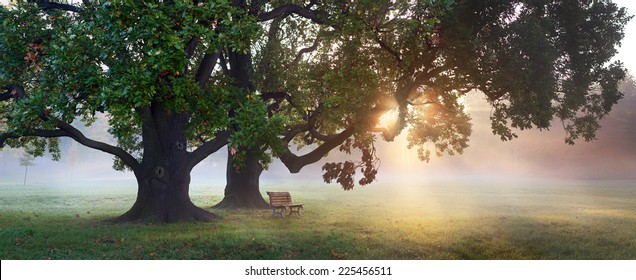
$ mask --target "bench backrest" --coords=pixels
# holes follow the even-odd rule
[[[289,204],[292,202],[290,193],[288,192],[269,192],[268,190],[267,194],[269,195],[270,205],[276,207],[274,206],[279,206],[287,204]]]

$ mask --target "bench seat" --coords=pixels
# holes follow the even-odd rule
[[[302,203],[293,203],[289,192],[272,192],[268,191],[267,193],[269,197],[271,207],[273,212],[272,215],[279,215],[284,218],[285,216],[285,212],[288,212],[288,216],[294,213],[300,216],[300,210],[304,208]]]

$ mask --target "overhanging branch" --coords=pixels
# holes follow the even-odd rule
[[[67,136],[73,139],[79,143],[87,147],[95,149],[118,157],[135,172],[139,171],[140,166],[139,162],[130,154],[121,148],[87,138],[83,133],[73,126],[58,119],[52,119],[56,126],[68,134]]]
[[[282,141],[285,143],[289,143],[295,137],[300,133],[308,131],[309,127],[307,124],[297,124],[286,129],[286,130],[283,134],[283,136]]]
[[[13,84],[15,85],[10,85],[3,88],[7,91],[4,93],[0,94],[0,101],[4,101],[9,99],[12,98],[20,99],[25,97],[26,95],[23,88],[20,86]]]
[[[391,47],[384,41],[379,37],[377,33],[374,33],[374,39],[380,46],[383,49],[389,53],[396,59],[397,63],[401,63],[402,61],[402,55],[397,51]]]
[[[139,162],[130,154],[121,148],[87,138],[81,131],[69,124],[43,111],[39,113],[39,118],[44,122],[49,122],[59,129],[48,130],[44,129],[29,129],[22,133],[8,132],[2,133],[0,136],[0,146],[4,145],[5,141],[10,138],[18,138],[24,136],[31,136],[51,138],[56,137],[69,137],[83,145],[118,157],[135,172],[139,171],[140,166]],[[9,97],[3,100],[10,98],[21,98],[25,97],[24,88],[18,85],[13,85],[6,88],[9,94]],[[6,93],[2,95],[4,99]]]
[[[25,136],[31,136],[49,138],[54,138],[59,137],[70,136],[68,133],[60,129],[50,130],[36,129],[23,133],[19,134],[8,132],[0,134],[0,147],[4,147],[6,140],[11,139],[16,139]]]
[[[280,158],[291,173],[298,173],[304,166],[315,163],[324,157],[330,151],[343,143],[347,139],[353,135],[355,131],[352,126],[337,134],[335,134],[312,151],[302,156],[298,156],[292,153],[288,146],[286,147],[284,152],[281,154]]]
[[[350,137],[354,135],[356,130],[361,128],[368,132],[386,132],[384,131],[377,131],[373,124],[381,115],[393,109],[395,107],[385,104],[378,104],[369,111],[362,115],[353,123],[339,133],[330,135],[320,135],[320,139],[324,142],[312,151],[304,155],[300,156],[294,154],[286,145],[284,151],[279,157],[283,163],[291,173],[297,173],[305,166],[316,162],[323,158],[330,151],[343,143]],[[297,135],[303,132],[307,132],[311,133],[312,127],[308,124],[302,124],[291,127],[287,130],[282,140],[288,143]]]

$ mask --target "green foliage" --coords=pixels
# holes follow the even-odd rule
[[[2,130],[23,135],[38,129],[53,130],[59,120],[70,123],[78,117],[90,125],[98,112],[108,112],[110,131],[122,149],[139,160],[143,157],[143,145],[153,142],[143,138],[143,127],[153,124],[148,115],[159,112],[186,117],[187,148],[193,149],[212,139],[220,132],[229,132],[229,147],[236,152],[239,165],[247,150],[256,151],[264,165],[285,151],[291,142],[298,148],[328,144],[348,151],[352,142],[362,151],[363,161],[324,166],[329,178],[342,181],[348,189],[358,169],[365,175],[365,184],[373,180],[377,166],[373,146],[378,130],[387,141],[406,130],[410,147],[416,148],[421,160],[428,160],[432,149],[437,155],[461,153],[468,145],[471,121],[460,100],[471,90],[483,94],[492,106],[491,129],[505,141],[517,137],[512,129],[549,128],[558,117],[567,131],[566,142],[594,139],[599,122],[622,96],[617,83],[626,75],[621,63],[609,63],[624,35],[624,26],[630,18],[624,9],[609,1],[595,1],[589,4],[566,0],[519,0],[497,1],[458,0],[338,1],[223,1],[119,1],[85,4],[79,13],[55,11],[43,12],[34,5],[19,2],[14,9],[0,9],[0,84],[21,84],[28,94],[0,103]],[[6,142],[13,146],[31,145],[55,151],[56,142],[29,136]],[[208,57],[219,58],[208,79],[196,76]],[[396,113],[393,123],[381,124],[381,116]],[[352,131],[347,140],[334,136]],[[124,168],[124,161],[116,161],[115,167]],[[191,43],[198,40],[197,48],[189,49]]]
[[[56,119],[70,124],[79,117],[88,126],[94,121],[98,112],[106,112],[110,126],[109,132],[117,139],[117,145],[140,160],[143,156],[141,130],[145,117],[139,113],[154,104],[159,104],[174,114],[185,113],[192,115],[187,129],[190,145],[199,145],[202,138],[211,138],[219,131],[251,119],[230,119],[226,115],[234,107],[257,108],[257,104],[241,104],[235,84],[216,74],[210,81],[207,89],[201,89],[194,76],[203,55],[221,48],[244,53],[250,52],[250,44],[259,29],[254,17],[235,7],[228,1],[209,1],[205,2],[175,1],[171,5],[146,1],[111,1],[100,3],[89,3],[81,7],[82,13],[72,13],[57,11],[44,12],[33,4],[21,2],[11,9],[1,8],[0,15],[0,85],[17,84],[23,86],[28,95],[23,98],[9,100],[0,104],[3,116],[2,131],[23,134],[36,129],[54,130]],[[57,151],[56,140],[45,140],[35,137],[6,140],[10,146],[32,145],[37,156],[47,147],[52,151]],[[186,52],[187,45],[194,36],[200,40],[202,46],[190,57]],[[271,123],[261,121],[274,133],[282,120],[276,116]],[[127,166],[117,157],[114,168],[123,169]],[[43,120],[42,115],[54,117]],[[247,132],[233,138],[239,138]]]
[[[286,120],[282,115],[274,115],[267,118],[267,106],[258,95],[252,94],[246,95],[247,101],[236,105],[233,109],[234,114],[228,121],[240,129],[234,132],[228,142],[228,146],[234,152],[234,156],[237,161],[238,166],[234,166],[239,169],[243,167],[243,160],[247,158],[245,147],[256,149],[256,155],[261,163],[266,168],[271,161],[271,155],[277,155],[281,150],[281,145],[278,137],[283,131]]]
[[[619,63],[609,64],[610,59],[616,54],[616,48],[623,36],[624,25],[630,18],[623,9],[608,1],[597,1],[590,5],[585,5],[575,1],[523,1],[495,2],[461,1],[445,21],[461,24],[447,24],[447,44],[462,46],[451,50],[447,64],[462,65],[456,68],[457,74],[471,81],[470,85],[483,91],[492,103],[494,110],[492,117],[493,132],[506,140],[516,137],[509,128],[529,129],[533,127],[548,128],[553,118],[557,117],[563,122],[567,132],[566,142],[571,143],[581,137],[588,141],[594,138],[599,121],[622,96],[617,89],[618,83],[624,76],[624,70]],[[477,33],[472,30],[483,25]]]
[[[262,93],[283,92],[287,97],[280,104],[277,112],[289,120],[288,128],[306,124],[310,129],[294,136],[293,142],[297,149],[310,145],[323,145],[329,137],[350,128],[356,131],[348,143],[365,143],[356,146],[365,154],[360,162],[350,161],[325,165],[325,180],[340,182],[345,189],[352,189],[356,170],[360,170],[365,177],[358,182],[364,185],[374,180],[378,161],[373,150],[373,132],[381,115],[393,108],[386,101],[396,99],[398,95],[404,95],[400,88],[403,80],[412,75],[414,70],[423,70],[426,59],[421,59],[426,49],[431,49],[430,42],[442,16],[451,8],[453,1],[326,1],[315,7],[316,14],[325,23],[317,24],[306,18],[293,16],[275,19],[262,26],[267,31],[257,42],[254,79],[257,89]],[[424,137],[418,144],[433,140],[433,145],[442,144],[440,138]],[[385,136],[392,139],[403,127],[390,132]],[[469,129],[455,132],[459,134],[469,133]],[[440,150],[452,150],[455,146],[448,146]],[[341,151],[349,149],[344,142]],[[446,125],[442,120],[437,126]],[[445,128],[453,131],[452,125]],[[400,61],[395,60],[399,54]]]
[[[517,137],[512,129],[549,128],[558,117],[566,129],[566,143],[573,143],[577,139],[592,140],[601,120],[623,95],[617,90],[618,82],[625,76],[621,63],[609,64],[623,35],[623,27],[630,18],[623,9],[608,1],[596,1],[588,5],[575,1],[477,1],[471,0],[449,1],[360,1],[325,1],[312,6],[317,18],[290,15],[261,24],[265,31],[256,43],[254,81],[259,92],[282,92],[287,94],[278,111],[289,119],[291,126],[306,124],[312,128],[295,135],[294,142],[298,149],[308,145],[325,143],[326,135],[333,135],[355,126],[353,138],[367,139],[374,132],[382,129],[385,140],[391,140],[406,129],[410,147],[416,147],[421,160],[428,160],[432,149],[439,155],[461,153],[467,146],[471,132],[470,119],[461,101],[468,92],[475,90],[484,94],[494,108],[491,118],[493,132],[506,141]],[[348,190],[356,168],[366,165],[349,161],[324,165],[326,181],[338,178]],[[380,124],[382,114],[396,114],[394,123]]]
[[[356,170],[360,169],[362,176],[357,182],[361,186],[367,185],[375,181],[377,173],[377,166],[380,160],[376,157],[376,151],[374,145],[375,137],[369,136],[366,138],[359,137],[353,140],[347,139],[339,148],[340,151],[350,155],[355,148],[361,152],[361,161],[357,162],[348,160],[343,162],[335,163],[327,163],[323,165],[323,178],[325,182],[330,183],[334,180],[341,185],[344,190],[352,190],[355,185]]]

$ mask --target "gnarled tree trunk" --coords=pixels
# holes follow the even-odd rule
[[[137,198],[131,209],[126,213],[114,220],[117,222],[154,221],[164,222],[189,221],[209,221],[218,218],[218,216],[194,205],[190,199],[189,195],[190,171],[180,167],[179,161],[175,161],[168,164],[150,164],[144,167],[143,174],[137,178],[138,188]]]
[[[259,209],[268,208],[269,204],[265,201],[259,190],[259,178],[263,170],[262,165],[253,153],[247,150],[247,157],[244,162],[245,166],[239,169],[235,168],[234,156],[228,151],[227,171],[226,174],[227,181],[223,200],[213,207],[218,208],[227,208],[231,209],[240,208],[246,208]]]
[[[164,222],[187,221],[191,220],[208,221],[218,218],[218,216],[196,206],[190,201],[189,194],[190,174],[192,167],[188,160],[187,144],[185,134],[188,117],[182,114],[171,113],[159,105],[154,105],[143,113],[144,121],[142,126],[144,153],[143,160],[139,169],[134,171],[138,185],[138,192],[136,201],[130,210],[115,220],[120,222],[135,221],[157,221]]]

